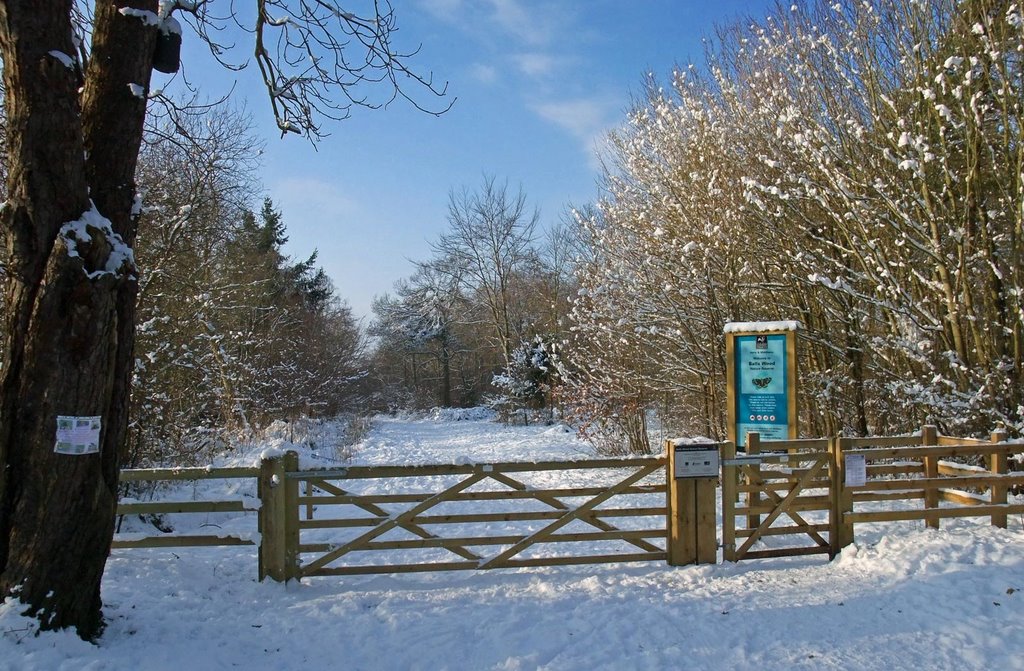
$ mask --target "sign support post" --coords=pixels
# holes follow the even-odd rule
[[[695,564],[714,564],[717,560],[716,490],[720,465],[718,444],[684,444],[669,439],[666,443],[667,461],[668,534],[666,546],[669,564],[675,566]]]

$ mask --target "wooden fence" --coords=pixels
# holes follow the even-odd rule
[[[1006,528],[1008,514],[1024,514],[1024,505],[1008,503],[1008,491],[1024,485],[1024,472],[1009,472],[1009,455],[1024,450],[1024,445],[1006,442],[1006,433],[1000,430],[994,431],[988,441],[938,435],[934,426],[924,426],[920,436],[876,438],[835,438],[839,470],[836,495],[842,515],[842,526],[839,532],[841,546],[851,543],[857,523],[923,520],[929,528],[938,528],[942,519],[965,517],[989,517],[993,525]],[[851,484],[846,472],[852,460],[864,459],[864,484]],[[955,462],[950,459],[967,457],[984,462],[984,466]],[[886,502],[885,510],[873,505],[879,502]]]
[[[464,464],[424,466],[358,466],[336,469],[299,470],[297,454],[263,460],[261,468],[194,468],[127,470],[121,473],[122,482],[158,481],[257,480],[257,496],[149,502],[121,500],[118,515],[203,514],[257,512],[258,541],[242,533],[116,535],[114,549],[259,544],[259,576],[280,580],[316,576],[640,561],[673,561],[673,551],[709,538],[714,557],[715,528],[703,529],[692,544],[679,534],[681,518],[697,518],[697,525],[716,525],[714,505],[685,503],[664,456],[563,462]],[[943,518],[985,517],[1004,528],[1009,515],[1024,515],[1024,504],[1010,502],[1008,493],[1024,488],[1024,472],[1009,472],[1010,455],[1024,450],[1024,445],[1006,442],[1006,432],[994,431],[988,441],[940,436],[934,427],[924,426],[919,436],[813,439],[765,443],[751,433],[745,453],[737,454],[732,443],[721,443],[722,543],[725,560],[836,553],[853,542],[857,524],[918,520],[935,529]],[[716,483],[708,482],[708,500]]]
[[[244,498],[203,500],[194,498],[186,501],[153,501],[143,502],[122,498],[117,507],[118,516],[145,515],[231,513],[255,512],[262,506]],[[151,482],[155,483],[166,482],[253,479],[261,473],[258,468],[237,467],[233,468],[186,468],[130,469],[122,470],[120,476],[121,483]],[[155,535],[134,534],[132,538],[115,537],[111,548],[142,548],[203,546],[256,545],[253,539],[231,534],[210,533],[198,535],[161,534]]]
[[[731,560],[823,553],[833,556],[854,541],[856,524],[922,520],[930,528],[938,528],[942,519],[966,517],[989,517],[993,525],[1006,528],[1008,514],[1024,514],[1024,504],[1008,503],[1008,493],[1024,485],[1024,472],[1009,472],[1010,455],[1024,450],[1024,445],[1007,442],[1004,430],[993,431],[989,440],[969,439],[938,435],[934,426],[924,426],[918,436],[816,439],[762,442],[757,434],[749,434],[747,453],[738,456],[730,443],[723,444],[722,491],[723,558]],[[984,461],[985,465],[962,463],[963,458]],[[801,545],[791,539],[811,539]],[[816,515],[816,519],[804,519],[807,514]],[[853,467],[859,474],[847,472]]]

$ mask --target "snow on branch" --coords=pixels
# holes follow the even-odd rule
[[[730,322],[726,323],[723,329],[723,333],[765,332],[774,331],[798,331],[802,329],[802,325],[799,321],[789,320],[783,321],[738,322]]]

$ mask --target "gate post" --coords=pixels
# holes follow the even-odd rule
[[[831,485],[830,516],[830,558],[834,558],[841,550],[854,542],[854,528],[852,523],[845,521],[845,513],[853,511],[853,503],[852,494],[846,486],[846,468],[844,454],[844,439],[840,437],[834,437],[829,439]]]
[[[933,481],[939,477],[938,458],[933,455],[923,457],[924,477]],[[922,436],[921,445],[926,446],[933,446],[938,444],[938,434],[937,427],[933,425],[923,425],[922,430]],[[926,510],[933,510],[939,508],[939,490],[933,486],[924,490],[924,502]],[[926,518],[926,527],[933,529],[940,529],[940,518],[935,514],[928,514]]]
[[[993,473],[1005,476],[1008,472],[1008,457],[1005,450],[995,450],[989,459],[989,470]],[[1006,505],[1008,487],[1002,484],[993,484],[990,488],[990,499],[992,504],[999,504]],[[1001,427],[991,432],[990,441],[997,444],[1006,441],[1008,437],[1007,431]],[[1005,512],[992,514],[991,525],[1006,529],[1007,524],[1007,516]]]
[[[717,562],[716,499],[715,494],[719,471],[719,448],[717,444],[688,445],[668,439],[666,443],[667,461],[667,533],[666,546],[668,564],[674,566],[694,564],[713,564]]]
[[[261,538],[259,549],[259,578],[262,582],[267,576],[280,583],[298,577],[298,482],[287,478],[287,472],[298,470],[298,453],[289,450],[285,455],[262,459],[257,490],[261,503],[258,519],[258,527]]]
[[[746,493],[746,504],[748,508],[753,508],[761,505],[762,501],[760,488],[763,487],[761,468],[759,464],[753,464],[747,469],[747,473],[752,472],[753,476],[746,476],[746,484],[755,486]],[[746,437],[745,453],[749,456],[757,456],[760,452],[760,432],[749,432]],[[752,530],[757,529],[761,523],[761,514],[752,514],[747,516],[747,529]]]
[[[728,463],[736,459],[736,445],[730,441],[721,444],[722,528],[723,561],[736,562],[735,519],[735,508],[738,501],[738,466]]]

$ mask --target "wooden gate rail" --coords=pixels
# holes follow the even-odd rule
[[[358,497],[349,496],[345,490],[320,479],[311,479],[307,481],[307,496],[297,498],[300,505],[305,505],[307,522],[299,521],[299,528],[333,528],[323,524],[317,524],[313,517],[316,503],[329,504],[336,502],[350,503],[375,516],[366,520],[363,525],[374,525],[383,522],[388,516],[387,512],[375,504],[382,501],[372,500],[379,497],[367,497],[367,501],[360,501]],[[405,523],[399,526],[426,541],[437,541],[441,539],[417,524]],[[309,552],[329,552],[334,548],[327,544],[299,544],[298,553]],[[454,544],[446,548],[465,559],[478,560],[478,556],[458,545]],[[334,495],[333,497],[318,497],[310,494],[314,487]]]
[[[666,508],[662,499],[657,506],[601,507],[621,496],[665,495],[664,477],[654,484],[642,482],[665,468],[662,456],[637,458],[425,466],[356,466],[340,469],[308,470],[284,470],[284,497],[292,500],[281,513],[267,512],[281,518],[279,527],[294,538],[304,531],[370,527],[343,542],[295,542],[295,553],[270,549],[284,565],[268,562],[266,573],[295,577],[467,569],[480,569],[657,560],[665,560]],[[456,555],[449,561],[378,563],[340,566],[331,564],[354,553],[429,550],[441,549]],[[615,477],[606,485],[542,488],[525,483],[521,476],[554,471],[602,471]],[[618,542],[634,547],[632,551],[522,557],[527,550],[553,544],[575,544]],[[486,530],[472,534],[442,535],[426,527],[496,523],[541,523],[539,528]],[[542,504],[547,510],[456,511],[436,509],[480,502],[523,503]],[[353,492],[352,487],[357,481],[378,480],[419,487],[417,491],[397,493]],[[640,517],[659,517],[655,528],[621,528],[609,520]],[[573,522],[591,527],[591,531],[562,531]],[[393,530],[407,533],[411,538],[382,538]],[[297,561],[302,554],[320,555],[303,564]],[[360,515],[316,516],[356,510]],[[450,480],[444,485],[429,481],[440,476]],[[401,512],[384,508],[405,505]],[[478,489],[485,484],[503,489]],[[300,483],[305,483],[305,494],[299,493]]]
[[[396,477],[401,478],[423,476],[454,475],[469,475],[479,472],[489,475],[493,473],[517,473],[566,470],[595,470],[615,468],[627,468],[655,463],[663,466],[665,462],[664,456],[640,456],[639,457],[603,458],[580,460],[547,460],[531,462],[511,462],[417,465],[360,465],[337,468],[289,471],[287,475],[289,479],[305,480],[309,479],[336,480],[376,479]]]
[[[232,512],[257,512],[258,506],[239,499],[226,500],[208,500],[141,502],[130,500],[119,501],[116,511],[117,515],[172,514],[198,514]],[[120,482],[193,481],[215,479],[253,479],[259,474],[259,469],[248,467],[209,468],[181,468],[125,469],[120,472]],[[137,536],[131,538],[114,538],[111,549],[255,545],[254,540],[235,535],[213,534],[166,534]]]
[[[559,519],[564,513],[557,510],[550,511],[534,511],[483,513],[446,514],[417,516],[416,521],[421,524],[461,524],[503,522],[518,522]],[[391,517],[386,514],[375,517],[370,517],[312,520],[298,520],[299,529],[323,529],[374,526]],[[643,517],[666,514],[665,506],[650,507],[612,509],[614,508],[603,508],[590,515],[584,516],[583,521],[589,522],[598,514],[602,517]]]

